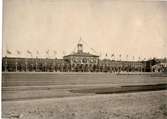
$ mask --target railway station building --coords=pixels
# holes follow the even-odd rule
[[[145,72],[158,71],[167,70],[166,66],[167,62],[167,60],[165,59],[154,59],[146,61],[126,61],[106,59],[99,59],[99,56],[88,52],[84,52],[82,43],[78,43],[77,46],[77,51],[70,54],[64,56],[63,59],[59,59],[55,58],[54,59],[48,58],[30,58],[10,57],[3,57],[2,60],[2,71],[7,72],[60,72],[108,72]]]
[[[63,57],[64,61],[70,64],[72,72],[73,70],[80,71],[89,71],[90,68],[91,71],[91,68],[95,68],[99,63],[99,56],[85,52],[83,50],[83,44],[79,43],[77,45],[77,52],[75,52],[71,54],[67,55]],[[89,66],[89,69],[88,68]]]

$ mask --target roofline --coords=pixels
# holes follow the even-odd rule
[[[74,56],[82,56],[84,55],[80,55],[71,54],[67,55],[63,56],[63,57]],[[84,56],[87,57],[98,57],[100,56],[90,54],[90,56]]]

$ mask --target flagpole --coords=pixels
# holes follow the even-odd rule
[[[35,71],[37,72],[38,68],[38,57],[39,51],[37,51],[36,54],[36,67]]]
[[[140,73],[140,57],[138,57],[138,59],[139,71]]]
[[[17,73],[17,57],[16,55],[15,64],[15,69]]]
[[[56,56],[57,52],[55,51],[54,50],[55,60],[53,60],[54,70],[55,73],[56,60]]]
[[[47,57],[45,60],[45,72],[47,72]]]
[[[6,50],[5,57],[5,65],[4,63],[5,67],[5,72],[7,72],[7,52]]]
[[[7,72],[7,52],[6,50],[5,57],[5,72]]]
[[[119,58],[120,56],[120,62],[121,60],[122,55],[120,53]]]
[[[5,56],[5,72],[7,72],[7,68],[8,64],[7,60],[7,56]]]
[[[47,73],[47,59],[49,59],[49,48],[46,52],[46,56],[45,63],[45,70]]]
[[[36,60],[35,65],[36,67],[35,68],[36,73],[38,69],[38,63],[37,62],[38,58],[36,56],[36,58],[35,62]]]
[[[34,67],[33,61],[33,59],[34,61],[33,56],[31,52],[31,62],[32,60],[31,69],[32,73],[34,70],[33,66]]]
[[[37,72],[37,56],[36,59],[36,67],[35,71]]]
[[[25,58],[25,59],[26,71],[25,69],[26,73],[28,69],[27,70],[28,66],[27,68],[28,61],[27,63],[27,58]]]
[[[28,64],[28,60],[27,62],[28,58],[26,61],[26,71],[29,71],[28,66],[27,67]],[[27,53],[30,54],[31,59],[32,57],[32,52],[28,50],[27,49]]]
[[[18,65],[17,67],[18,63],[18,60],[16,56],[16,73],[18,69]],[[16,51],[18,56],[19,55],[22,53],[18,50]]]
[[[126,59],[128,62],[128,55],[126,55]]]
[[[16,55],[15,64],[15,70],[17,73],[17,57]],[[16,52],[18,53],[17,50]]]
[[[7,55],[6,55],[5,68],[6,72],[7,70],[8,63],[7,60],[8,59]],[[12,52],[8,50],[6,51],[7,53],[6,54],[10,54],[8,55],[12,54]]]

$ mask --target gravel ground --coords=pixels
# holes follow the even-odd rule
[[[164,91],[155,91],[135,93],[118,94],[114,94],[89,96],[70,97],[62,98],[58,98],[44,99],[37,100],[15,101],[2,101],[2,117],[8,119],[167,119],[167,90],[162,90]]]
[[[96,88],[100,88],[129,85],[140,85],[161,84],[167,84],[167,76],[165,77],[162,75],[151,73],[139,75],[119,75],[108,73],[45,73],[47,72],[41,73],[35,73],[37,72],[31,73],[33,72],[25,73],[18,72],[16,73],[3,73],[2,76],[2,100],[28,99],[33,98],[46,98],[76,96],[85,95],[89,95],[87,94],[83,94],[71,93],[71,90],[78,90]]]
[[[167,76],[159,75],[152,74],[144,75],[118,75],[110,73],[91,73],[87,74],[83,73],[77,73],[73,74],[69,73],[60,73],[62,74],[56,73],[3,73],[2,76],[2,85],[3,87],[20,86],[49,86],[54,85],[58,86],[59,85],[84,85],[110,84],[115,84],[124,85],[135,84],[146,83],[144,84],[157,83],[167,83]]]

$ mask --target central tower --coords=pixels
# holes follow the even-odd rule
[[[79,53],[83,53],[83,44],[79,43],[77,45],[77,52]]]

